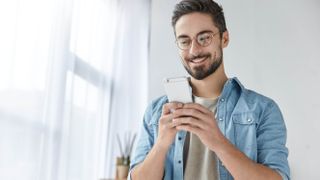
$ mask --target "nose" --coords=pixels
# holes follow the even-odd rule
[[[189,53],[190,55],[197,56],[199,53],[200,55],[201,50],[201,47],[194,39],[191,43],[190,50],[189,48]]]

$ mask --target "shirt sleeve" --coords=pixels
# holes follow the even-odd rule
[[[286,146],[287,133],[285,124],[280,109],[274,101],[271,101],[265,110],[262,115],[262,119],[257,128],[257,134],[258,156],[258,162],[265,165],[270,168],[275,170],[281,175],[284,180],[290,180],[290,171],[288,162],[287,157],[288,159],[288,150]]]
[[[154,133],[152,129],[152,127],[150,127],[150,123],[152,116],[153,112],[152,104],[150,104],[147,108],[144,116],[142,126],[139,133],[139,136],[136,147],[133,153],[133,155],[131,159],[130,168],[128,176],[128,180],[131,179],[131,173],[133,168],[144,160],[151,149],[154,143]]]

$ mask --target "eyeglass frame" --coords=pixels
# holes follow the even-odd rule
[[[197,45],[202,46],[200,47],[205,47],[209,46],[212,42],[213,37],[219,33],[219,31],[215,33],[211,31],[204,31],[199,33],[194,37],[189,39],[191,40],[189,46],[188,44],[188,48],[184,49],[179,46],[178,38],[176,38],[175,42],[179,49],[182,50],[189,50],[191,47],[194,40],[195,39],[199,38],[198,37],[198,36],[203,34],[206,33],[210,33],[210,38],[211,36],[210,42],[206,45],[202,45],[197,41],[199,40],[196,40]]]

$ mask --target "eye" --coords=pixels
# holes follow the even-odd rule
[[[188,38],[184,38],[182,39],[178,39],[178,43],[183,46],[188,46],[190,42],[190,39]]]
[[[199,44],[204,45],[208,44],[209,43],[211,39],[211,35],[209,33],[206,33],[198,35],[197,39]]]
[[[180,43],[182,44],[186,44],[190,41],[187,39],[183,39],[185,40],[181,40]]]

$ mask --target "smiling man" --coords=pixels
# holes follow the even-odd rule
[[[239,179],[237,180],[290,179],[289,167],[287,159],[288,153],[286,146],[286,127],[279,108],[275,102],[271,99],[245,88],[237,78],[228,78],[224,70],[223,57],[223,49],[229,44],[229,37],[222,8],[212,0],[183,0],[176,5],[173,13],[172,24],[182,64],[190,75],[194,103],[183,104],[179,103],[169,103],[166,95],[153,101],[147,109],[143,120],[143,124],[136,150],[131,162],[130,178],[134,180],[151,179],[179,180],[181,179],[192,180]]]

